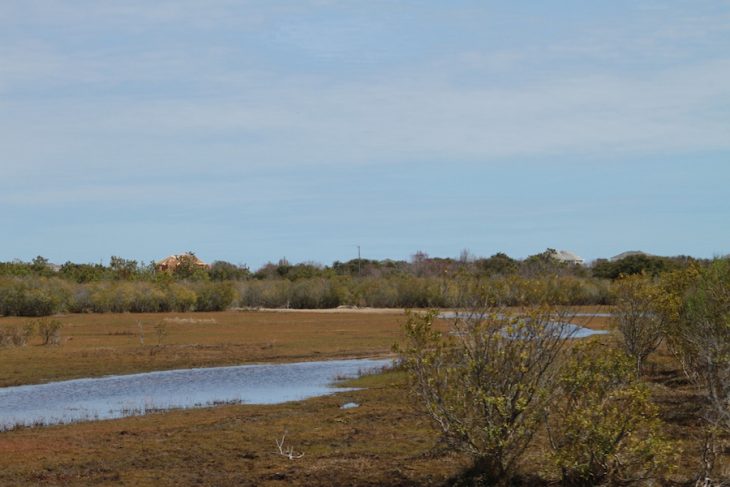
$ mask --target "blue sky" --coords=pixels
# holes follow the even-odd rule
[[[332,262],[356,257],[358,244],[367,258],[407,258],[418,249],[437,256],[457,256],[463,248],[483,257],[501,251],[520,258],[551,247],[571,250],[588,259],[639,249],[663,255],[687,254],[705,257],[730,253],[730,1],[553,1],[549,2],[293,0],[289,1],[203,0],[1,0],[0,5],[0,261],[44,255],[52,261],[99,262],[115,255],[147,261],[190,249],[206,260],[222,259],[257,267],[269,260]]]

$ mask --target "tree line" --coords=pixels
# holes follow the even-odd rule
[[[313,309],[332,308],[340,306],[403,308],[455,307],[459,305],[464,282],[487,282],[495,298],[508,305],[530,305],[548,295],[551,303],[569,305],[605,305],[615,302],[612,279],[604,274],[609,265],[601,261],[592,267],[562,262],[555,258],[552,249],[519,261],[501,253],[485,258],[476,258],[465,252],[457,259],[431,257],[419,251],[408,261],[355,259],[326,266],[313,263],[290,264],[285,258],[252,272],[245,266],[218,260],[205,268],[185,259],[173,270],[160,271],[153,261],[146,264],[113,256],[108,265],[67,263],[56,267],[40,256],[29,262],[0,262],[0,315],[43,316],[61,312],[156,312],[217,311],[232,307]],[[619,275],[640,274],[657,275],[677,269],[708,265],[706,261],[684,258],[655,258],[647,256],[638,262],[633,258],[610,263],[611,275],[618,268]]]
[[[105,281],[151,281],[190,280],[231,281],[285,279],[292,281],[311,278],[412,276],[419,277],[452,277],[465,273],[484,277],[517,275],[526,278],[551,275],[616,279],[622,275],[645,274],[657,275],[697,263],[706,264],[710,261],[686,256],[664,257],[643,254],[627,256],[618,260],[599,259],[587,266],[558,260],[555,249],[548,249],[523,259],[516,259],[500,252],[488,257],[475,257],[465,250],[458,258],[432,257],[420,251],[412,255],[410,260],[372,259],[353,259],[345,262],[337,261],[328,266],[313,262],[291,263],[284,257],[276,262],[268,262],[255,271],[250,270],[246,265],[217,260],[205,268],[195,265],[195,254],[191,252],[180,256],[179,265],[170,271],[160,271],[155,261],[145,262],[113,256],[107,265],[100,263],[74,263],[69,261],[61,265],[51,264],[47,258],[39,256],[28,262],[17,260],[0,262],[0,276],[27,277],[55,277],[79,283]]]

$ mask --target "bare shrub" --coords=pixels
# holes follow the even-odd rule
[[[33,321],[29,321],[24,326],[14,325],[0,328],[0,346],[9,347],[21,347],[26,345],[34,333],[35,325]]]
[[[163,339],[168,336],[169,332],[168,331],[166,322],[164,320],[157,323],[154,327],[155,334],[157,338],[158,346],[162,344]]]
[[[38,333],[44,346],[55,345],[60,345],[61,341],[61,333],[62,323],[56,319],[48,320],[38,320],[37,325]]]
[[[141,345],[144,345],[144,325],[142,321],[138,319],[137,324],[139,332],[139,340]]]

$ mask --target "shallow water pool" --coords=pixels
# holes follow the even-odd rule
[[[393,364],[391,359],[356,359],[282,364],[269,364],[175,370],[74,380],[35,385],[0,388],[0,430],[19,426],[46,425],[90,420],[118,418],[166,409],[201,407],[222,403],[271,404],[304,399],[353,389],[337,388],[334,384],[338,379],[355,378],[359,373],[375,371]]]
[[[607,330],[597,330],[570,323],[565,323],[555,321],[557,322],[549,322],[548,326],[550,326],[563,337],[576,339],[580,338],[584,338],[596,335],[601,335],[609,333]],[[468,314],[450,311],[438,314],[437,317],[441,319],[446,319],[469,318]],[[570,316],[590,316],[587,314],[573,314]],[[590,314],[591,317],[599,316],[601,314]]]

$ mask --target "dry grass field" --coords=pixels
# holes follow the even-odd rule
[[[80,314],[54,316],[63,323],[61,347],[40,346],[38,339],[26,346],[0,349],[0,386],[28,384],[75,378],[179,368],[233,365],[258,362],[277,362],[388,355],[399,335],[402,311],[373,313],[247,312],[228,311],[213,313],[106,314]],[[0,326],[22,325],[30,320],[26,318],[0,318]],[[159,339],[155,327],[162,322],[166,335]],[[140,322],[144,333],[144,344],[140,339]]]
[[[371,387],[365,390],[273,406],[224,406],[204,409],[175,411],[125,419],[11,431],[0,434],[0,485],[128,485],[132,486],[229,485],[439,485],[459,471],[465,459],[432,450],[436,437],[423,417],[415,413],[402,391],[402,377],[395,373],[376,378],[365,378],[359,385]],[[276,441],[285,433],[285,444],[304,454],[302,458],[291,460],[277,454]],[[360,408],[343,410],[339,406],[348,401],[358,401]]]
[[[358,485],[456,485],[469,460],[440,446],[438,437],[406,391],[404,375],[397,371],[354,380],[363,390],[272,406],[233,405],[158,413],[140,417],[48,427],[19,429],[0,433],[0,485]],[[219,313],[134,315],[72,315],[55,317],[63,322],[62,346],[46,347],[33,343],[25,347],[0,349],[0,384],[4,386],[101,375],[163,369],[277,361],[291,361],[386,355],[401,335],[402,312],[383,313],[245,312],[232,311]],[[663,350],[649,364],[649,378],[669,436],[676,440],[678,469],[672,474],[673,485],[682,485],[697,471],[700,436],[695,416],[700,398]],[[544,442],[538,440],[521,467],[525,486],[538,484],[535,475],[544,473]],[[287,431],[286,444],[305,456],[292,460],[276,454],[276,440]],[[607,318],[579,319],[580,324],[599,329],[607,327]],[[166,333],[159,345],[154,326],[163,321]],[[25,323],[25,319],[1,318],[0,326]],[[340,405],[352,401],[361,406],[343,411]],[[144,324],[144,344],[140,343],[138,320]],[[596,337],[611,347],[613,336]]]

